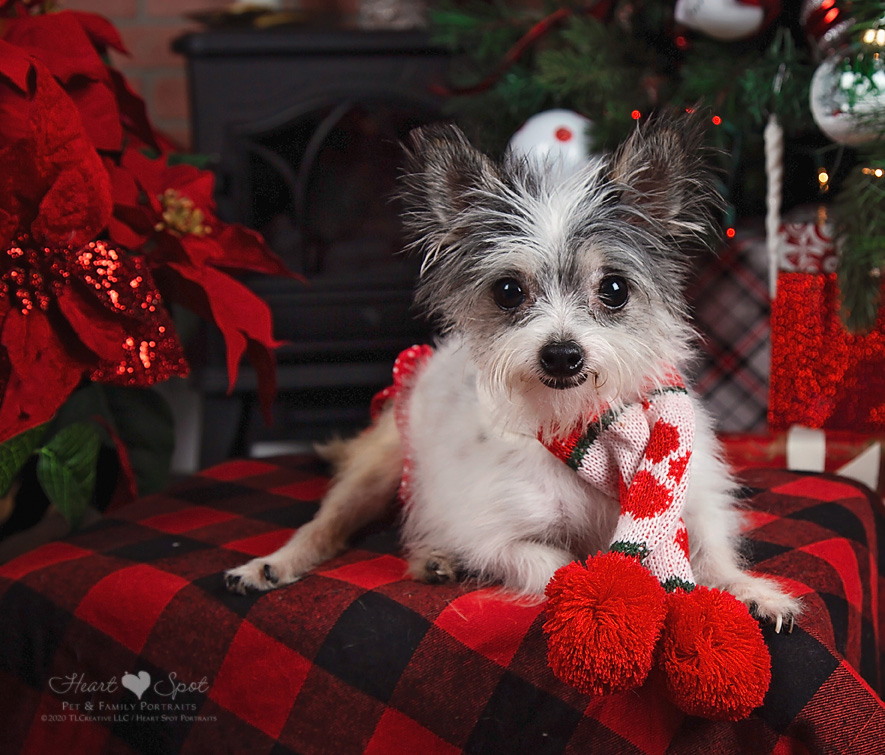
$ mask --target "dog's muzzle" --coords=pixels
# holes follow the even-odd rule
[[[539,354],[539,362],[542,372],[541,381],[547,386],[554,389],[561,390],[577,387],[585,382],[589,373],[585,368],[584,352],[580,345],[571,340],[564,342],[551,342],[542,347]]]

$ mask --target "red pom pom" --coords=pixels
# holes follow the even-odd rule
[[[614,552],[596,556],[585,565],[573,563],[558,569],[545,590],[548,600],[544,630],[548,637],[548,662],[557,677],[587,694],[598,695],[633,688],[643,683],[654,661],[654,652],[666,615],[666,594],[660,584],[635,558]]]
[[[770,657],[759,626],[750,614],[746,606],[727,592],[698,586],[691,592],[677,591],[668,597],[668,611],[657,663],[664,673],[668,695],[677,706],[690,715],[722,720],[737,720],[747,717],[753,709],[762,704],[771,676]]]

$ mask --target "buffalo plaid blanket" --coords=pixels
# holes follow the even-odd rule
[[[44,546],[0,567],[0,750],[11,753],[288,753],[309,754],[562,753],[882,753],[885,749],[885,708],[881,699],[885,677],[885,523],[882,501],[866,489],[833,475],[810,476],[776,469],[756,469],[741,473],[752,524],[749,556],[759,571],[778,576],[804,598],[806,609],[792,635],[763,631],[772,655],[773,681],[763,706],[744,722],[724,723],[686,717],[664,700],[651,683],[636,691],[592,699],[560,683],[546,666],[542,606],[524,606],[472,585],[426,586],[405,578],[393,522],[363,532],[352,548],[295,585],[263,595],[233,596],[222,589],[222,570],[274,549],[311,516],[327,484],[326,471],[312,456],[280,459],[231,461],[186,479],[166,493],[142,499],[72,537]]]

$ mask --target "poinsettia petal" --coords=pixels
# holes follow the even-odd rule
[[[19,48],[4,40],[0,40],[0,78],[5,79],[17,88],[21,94],[27,94],[29,90],[29,79],[31,71],[31,64],[27,55]]]
[[[81,26],[95,47],[103,54],[109,47],[114,49],[123,54],[129,54],[117,29],[109,20],[100,15],[89,12],[72,10],[70,12]]]
[[[125,149],[120,158],[120,168],[127,170],[134,178],[139,188],[144,194],[151,209],[158,215],[162,214],[162,209],[159,198],[170,185],[164,180],[165,164],[164,159],[152,159],[135,149]]]
[[[2,342],[6,349],[10,367],[10,374],[0,402],[0,443],[30,428],[49,420],[77,386],[84,375],[87,363],[70,349],[63,338],[56,331],[42,311],[35,310],[26,315],[17,309],[10,309],[3,323]]]
[[[167,179],[171,185],[178,189],[182,195],[189,197],[208,217],[214,217],[216,210],[214,195],[215,175],[210,171],[200,169],[193,165],[182,163],[168,167]]]
[[[125,77],[117,69],[110,68],[109,73],[119,112],[120,120],[125,130],[134,137],[142,144],[160,152],[164,151],[159,143],[158,138],[150,122],[144,100],[133,91]]]
[[[111,23],[94,14],[63,11],[58,13],[20,16],[6,21],[5,38],[22,52],[30,53],[49,69],[52,74],[63,86],[81,111],[81,118],[86,131],[96,147],[103,150],[118,150],[122,148],[123,126],[117,100],[117,86],[112,77],[112,70],[100,56],[110,46],[124,50],[120,37]]]
[[[289,270],[281,259],[271,251],[261,234],[238,224],[225,225],[213,236],[223,252],[213,261],[216,266],[224,269],[243,270],[287,277],[294,279],[303,280],[301,276]]]
[[[144,227],[145,216],[143,212],[138,209],[120,206],[116,206],[108,225],[108,237],[115,243],[128,248],[137,249],[145,243],[150,235],[152,229]]]
[[[0,224],[0,240],[3,244],[3,250],[8,249],[12,244],[14,237],[32,224],[39,211],[39,201],[51,185],[52,177],[46,174],[35,160],[36,146],[32,137],[28,137],[8,146],[0,151],[0,210],[3,214]]]
[[[120,251],[102,242],[94,242],[71,254],[72,261],[68,268],[68,284],[57,292],[57,301],[59,308],[83,344],[100,359],[91,373],[92,379],[121,385],[148,386],[175,376],[185,376],[188,370],[187,363],[170,316],[143,260]]]
[[[165,268],[181,276],[182,293],[186,296],[184,303],[199,314],[217,325],[225,340],[230,390],[235,385],[239,364],[249,341],[254,341],[267,349],[276,348],[284,343],[273,338],[271,313],[266,303],[243,284],[227,275],[208,267],[198,269],[176,263],[171,263]],[[266,374],[267,369],[261,366]]]
[[[140,201],[141,193],[132,174],[105,154],[102,159],[110,180],[113,203],[113,213],[108,222],[108,236],[115,244],[132,249],[139,249],[154,232],[154,221],[150,210]]]
[[[39,171],[48,176],[55,176],[55,184],[40,203],[40,213],[32,229],[35,236],[51,245],[65,246],[79,244],[98,235],[105,227],[111,215],[112,206],[109,178],[97,153],[85,134],[76,107],[43,66],[36,62],[37,79],[30,120],[34,135],[34,164]]]
[[[168,232],[164,232],[157,235],[164,238],[161,247],[170,261],[180,262],[197,268],[206,266],[221,253],[217,242],[211,235],[199,236],[191,234],[183,236]]]
[[[207,291],[206,284],[201,273],[189,266],[176,263],[171,263],[165,266],[166,270],[176,273],[180,278],[177,284],[187,306],[208,321],[214,322],[221,332],[225,342],[226,356],[230,391],[234,388],[239,365],[246,348],[246,340],[238,324],[232,321],[221,302],[215,300],[221,287],[216,287],[212,295]]]
[[[30,136],[31,129],[28,121],[29,107],[29,99],[33,89],[33,68],[30,58],[18,48],[0,39],[0,122],[3,126],[0,136],[0,148]]]
[[[57,303],[61,312],[83,344],[88,348],[101,360],[117,362],[124,354],[124,342],[129,336],[126,319],[122,317],[115,317],[110,313],[103,311],[92,296],[85,295],[74,285],[68,285],[58,292]]]
[[[31,229],[34,236],[49,245],[66,246],[78,246],[97,235],[104,229],[110,217],[111,202],[108,182],[97,179],[94,173],[90,173],[88,165],[83,165],[62,172],[40,202],[38,216],[33,223]],[[84,201],[84,190],[94,181],[95,196],[90,201]]]
[[[93,43],[74,14],[68,10],[54,13],[33,15],[22,15],[4,20],[4,39],[10,43],[33,55],[48,67],[59,81],[66,82],[75,77],[86,77],[95,81],[107,79],[106,67]]]
[[[168,165],[166,155],[151,159],[137,150],[127,149],[121,159],[121,165],[132,172],[156,213],[162,216],[163,210],[161,198],[167,190],[172,189],[180,196],[191,200],[196,208],[205,216],[208,225],[212,226],[215,219],[214,186],[214,173],[186,163]]]
[[[79,381],[68,381],[69,374],[64,373],[53,375],[53,380],[43,382],[41,390],[35,389],[33,381],[21,378],[17,373],[11,373],[0,401],[0,444],[17,435],[50,420],[66,398],[76,387]]]
[[[115,205],[121,205],[132,208],[143,208],[140,190],[131,171],[118,164],[116,160],[107,155],[102,155],[102,162],[108,174],[111,183],[113,200]]]
[[[89,373],[89,379],[95,382],[133,388],[145,388],[175,377],[187,377],[189,373],[189,366],[176,335],[168,330],[159,335],[157,326],[149,322],[135,322],[121,346],[117,361],[104,360]]]
[[[11,246],[13,239],[22,229],[29,227],[38,211],[38,200],[49,186],[48,178],[40,174],[33,158],[35,148],[32,139],[22,139],[0,150],[0,242],[4,251]]]
[[[120,151],[123,143],[123,130],[114,94],[109,84],[102,82],[90,82],[84,79],[79,79],[68,83],[65,89],[80,112],[83,127],[96,149],[108,151]]]

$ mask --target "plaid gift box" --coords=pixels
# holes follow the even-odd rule
[[[768,272],[767,252],[763,225],[755,221],[740,225],[734,238],[724,245],[718,255],[706,257],[687,288],[687,296],[694,314],[695,325],[701,337],[701,354],[690,376],[693,385],[716,421],[716,429],[722,433],[763,432],[766,427],[769,364],[770,360]]]

